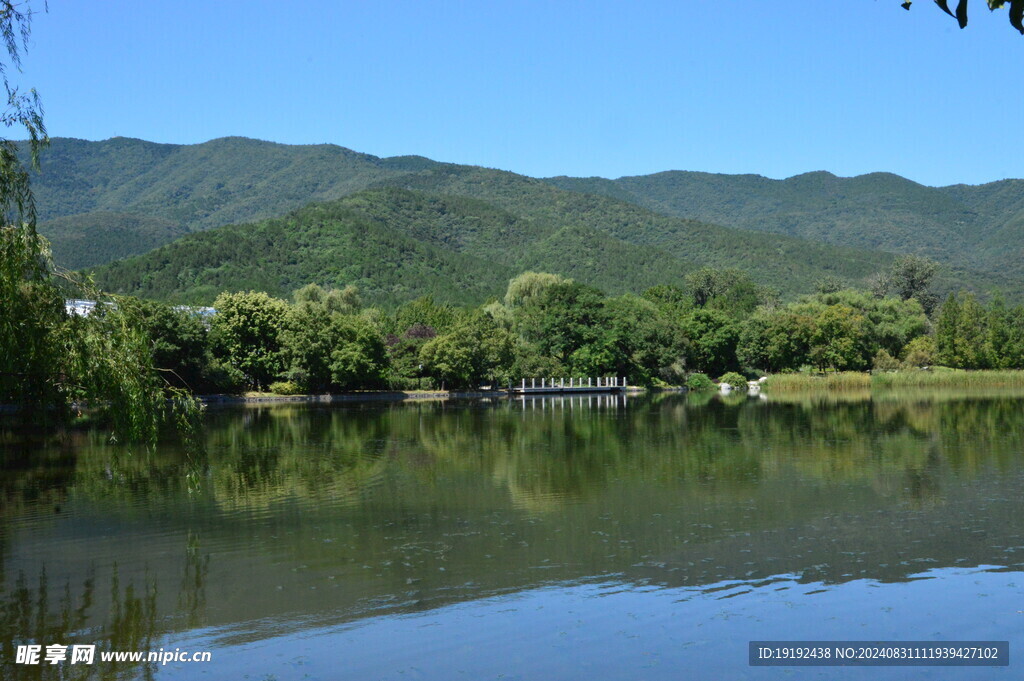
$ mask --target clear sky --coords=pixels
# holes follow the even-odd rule
[[[758,174],[780,178],[816,169],[846,176],[885,169],[926,184],[977,183],[1024,175],[1019,122],[1024,103],[1019,67],[1024,59],[1024,38],[1009,26],[1005,9],[991,15],[982,0],[972,0],[972,22],[963,32],[928,0],[918,0],[908,13],[894,0],[675,0],[565,1],[301,0],[296,2],[160,0],[49,0],[49,12],[37,15],[19,83],[35,86],[42,98],[50,135],[98,140],[124,135],[158,142],[193,143],[235,134],[286,143],[332,143],[381,156],[417,154],[439,160],[495,167],[535,176],[565,175],[618,177],[672,169]]]

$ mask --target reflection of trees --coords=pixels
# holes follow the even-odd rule
[[[210,492],[223,508],[264,507],[289,498],[318,499],[356,503],[367,488],[372,488],[386,465],[384,444],[395,436],[387,430],[388,422],[384,415],[375,414],[370,418],[353,418],[344,410],[264,409],[246,409],[243,418],[237,418],[237,412],[221,414],[211,428],[207,443],[211,464]]]
[[[178,611],[183,615],[185,627],[194,628],[203,624],[207,600],[206,591],[206,584],[208,577],[210,556],[202,552],[199,536],[190,531],[188,535],[185,556],[185,564],[178,599]]]
[[[653,401],[632,400],[629,406],[593,408],[581,400],[547,400],[542,408],[528,403],[373,405],[333,408],[266,407],[213,412],[207,432],[207,468],[193,497],[213,499],[223,509],[265,508],[289,498],[358,505],[378,492],[388,477],[430,486],[448,474],[474,473],[492,479],[518,504],[538,511],[601,494],[610,483],[628,480],[665,485],[687,481],[727,487],[753,484],[793,473],[811,481],[868,480],[877,488],[918,497],[936,492],[935,471],[948,468],[969,476],[991,464],[1002,470],[1013,464],[1024,440],[1016,399],[942,401],[930,399],[848,399],[824,404],[816,399],[724,400],[716,396],[695,404],[693,395],[658,395]],[[45,503],[59,510],[69,488],[105,507],[178,502],[189,495],[184,480],[190,462],[176,446],[160,447],[156,452],[129,454],[93,436],[78,434],[74,442],[7,457],[0,503],[6,517],[16,516],[23,505]]]
[[[95,575],[89,574],[79,584],[68,581],[54,593],[44,569],[32,583],[21,572],[11,588],[0,591],[0,645],[2,649],[0,656],[0,676],[7,679],[100,679],[113,681],[122,679],[153,678],[156,665],[133,662],[101,663],[100,653],[110,651],[150,651],[158,648],[157,586],[155,581],[144,579],[144,585],[138,592],[132,582],[122,586],[116,567],[110,578],[108,615],[99,627],[92,624],[98,598]],[[15,662],[17,645],[30,644],[46,645],[68,645],[68,661],[57,664],[20,665]],[[71,646],[76,645],[96,645],[95,661],[91,664],[70,664]]]
[[[6,454],[8,466],[0,476],[5,523],[59,504],[74,513],[84,508],[144,539],[151,530],[179,537],[185,551],[176,564],[158,566],[161,601],[152,607],[148,589],[117,587],[124,605],[107,613],[105,589],[92,590],[91,625],[144,629],[149,607],[161,611],[162,628],[203,627],[210,617],[259,616],[274,606],[353,613],[368,602],[427,608],[460,595],[613,572],[636,578],[684,584],[794,572],[828,580],[867,576],[899,579],[921,568],[915,561],[936,558],[950,565],[966,556],[1000,564],[1000,547],[1020,545],[1010,525],[997,522],[1017,512],[1013,481],[989,473],[1019,467],[1024,438],[1018,400],[860,399],[838,401],[729,399],[695,403],[684,394],[593,405],[579,401],[343,405],[330,408],[264,407],[211,412],[206,437],[207,469],[197,492],[183,479],[189,460],[174,444],[132,455],[83,433],[73,443],[39,449],[34,458]],[[207,581],[219,572],[251,566],[252,592],[280,594],[251,609],[237,605],[208,608]],[[990,502],[976,517],[963,510],[981,506],[996,483],[1009,501]],[[79,586],[69,613],[77,612],[87,590]],[[145,556],[142,542],[117,554]],[[0,541],[20,541],[0,524]],[[18,569],[4,553],[4,569]],[[47,612],[61,612],[51,596]],[[993,525],[987,537],[975,530]]]

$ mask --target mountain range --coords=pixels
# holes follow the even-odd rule
[[[369,301],[394,304],[426,293],[450,302],[473,303],[501,293],[509,277],[528,268],[564,274],[614,293],[640,290],[658,283],[680,283],[685,274],[701,266],[738,267],[787,296],[808,291],[824,275],[860,285],[902,253],[921,253],[941,262],[939,287],[984,291],[997,287],[1020,299],[1024,234],[1024,182],[1013,179],[981,186],[927,187],[885,172],[844,179],[819,171],[779,181],[752,175],[719,175],[677,171],[625,178],[532,178],[504,171],[438,162],[415,156],[381,158],[332,145],[285,145],[234,137],[193,145],[171,145],[121,138],[97,142],[54,138],[33,181],[41,232],[51,240],[55,261],[69,268],[92,268],[99,283],[113,291],[188,302],[208,302],[221,290],[257,288],[282,296],[311,281],[329,285],[358,284]]]

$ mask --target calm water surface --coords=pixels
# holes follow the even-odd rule
[[[32,445],[5,435],[0,476],[0,674],[1,678],[220,679],[778,679],[961,679],[1020,678],[1024,643],[1024,394],[908,394],[850,396],[840,401],[669,396],[400,404],[368,403],[318,407],[281,406],[210,410],[204,454],[188,454],[171,440],[150,453],[107,444],[103,432],[75,433]],[[747,665],[747,643],[764,639],[871,640],[1010,640],[1010,668],[752,668]],[[212,663],[16,665],[13,644],[97,644],[100,650],[209,650]]]

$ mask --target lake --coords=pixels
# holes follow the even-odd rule
[[[203,452],[185,451],[172,437],[150,452],[108,443],[102,431],[78,431],[30,443],[6,434],[0,480],[0,593],[3,678],[192,679],[588,679],[1019,679],[1016,661],[1024,646],[1024,393],[908,393],[750,398],[677,394],[404,403],[379,402],[210,408]],[[1009,640],[1011,667],[752,667],[747,663],[750,640]],[[17,643],[97,645],[95,664],[16,664]],[[210,651],[210,662],[100,662],[100,651]]]

